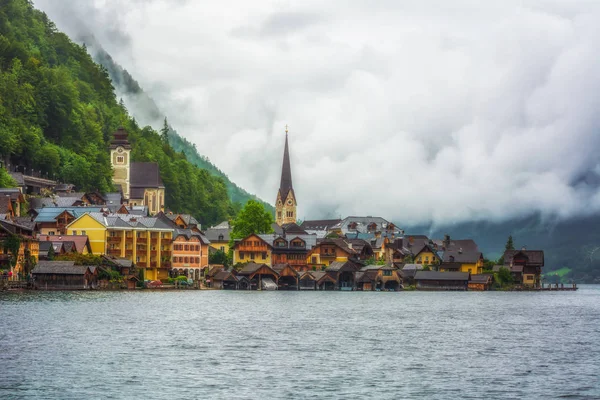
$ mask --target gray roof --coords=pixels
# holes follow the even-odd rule
[[[282,236],[274,234],[259,234],[258,236],[266,242],[273,247],[275,239],[282,238],[288,243],[292,240],[296,238],[303,240],[306,244],[306,249],[309,250],[315,246],[317,242],[317,236],[313,234],[300,234],[298,235],[294,234],[290,234],[283,238]],[[290,249],[295,249],[292,247],[287,247]]]
[[[114,227],[129,228],[158,229],[156,230],[174,230],[171,226],[157,217],[141,217],[137,215],[125,214],[106,214],[98,212],[90,212],[89,215],[100,223],[108,228]]]
[[[363,232],[368,232],[368,226],[375,223],[375,229],[372,231],[379,231],[386,230],[390,226],[390,222],[385,219],[381,217],[376,217],[368,216],[364,217],[356,216],[349,216],[337,224],[331,227],[330,229],[341,229],[342,233],[345,234],[348,232],[352,232],[356,231]],[[350,229],[350,225],[356,222],[356,229]]]
[[[346,261],[342,262],[338,261],[334,261],[326,268],[326,272],[352,271],[356,272],[357,271],[358,271],[360,267],[356,264],[350,261]]]
[[[448,251],[444,251],[442,258],[443,262],[470,263],[476,263],[482,257],[482,253],[477,251],[467,251],[452,250]]]
[[[54,274],[77,275],[84,275],[88,269],[88,266],[78,266],[74,265],[75,261],[45,261],[41,260],[32,271],[32,274]]]
[[[402,270],[406,271],[411,270],[421,270],[423,269],[423,265],[421,264],[405,264],[402,268]]]
[[[230,235],[231,229],[215,228],[210,228],[205,231],[205,234],[208,239],[211,242],[225,241],[229,241],[230,239]],[[219,235],[223,235],[223,239],[219,240]]]
[[[449,272],[427,271],[421,271],[417,271],[415,275],[415,280],[435,280],[458,281],[468,281],[470,273],[466,272]]]
[[[343,221],[340,219],[330,219],[328,220],[307,220],[303,221],[300,227],[305,230],[320,230],[325,231],[334,226],[338,224]]]
[[[161,178],[158,164],[154,162],[132,162],[130,165],[130,188],[164,188],[164,185]],[[143,198],[143,190],[142,192],[142,196],[130,196],[133,198]]]
[[[512,263],[515,256],[520,253],[528,258],[528,264],[540,265],[543,266],[544,264],[544,252],[541,250],[507,250],[504,254],[504,262],[506,266]]]
[[[470,282],[477,283],[487,283],[491,281],[492,277],[492,275],[490,274],[475,274],[470,276]]]
[[[206,236],[201,233],[198,232],[190,229],[183,229],[178,228],[174,229],[174,239],[178,236],[184,236],[188,240],[192,237],[198,237],[203,244],[210,244],[210,242]]]

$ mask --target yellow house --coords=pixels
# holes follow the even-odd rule
[[[272,266],[272,246],[256,234],[252,234],[247,237],[238,241],[236,241],[233,247],[233,264],[240,263],[252,262],[260,264],[265,264],[268,266]]]
[[[144,272],[144,280],[150,280],[167,279],[171,268],[173,228],[157,218],[143,217],[127,214],[114,214],[90,213],[83,215],[67,226],[67,234],[79,233],[88,235],[93,254],[100,255],[105,254],[110,256],[126,258],[131,261]]]
[[[458,250],[444,251],[443,262],[440,266],[440,271],[452,271],[467,272],[473,274],[480,274],[483,272],[484,260],[482,253],[477,251],[464,251],[460,249]]]
[[[333,239],[325,239],[320,242],[319,241],[308,254],[307,259],[307,264],[310,266],[322,266],[329,267],[334,261],[343,262],[348,261],[349,257],[357,255],[357,251],[352,248],[352,244],[347,242],[343,239],[339,238]]]
[[[441,263],[441,259],[437,253],[430,245],[426,244],[414,255],[414,263],[418,264],[429,265],[437,265]]]
[[[216,250],[220,250],[226,253],[230,252],[229,251],[229,245],[231,228],[229,226],[228,222],[224,220],[224,222],[214,227],[210,228],[205,231],[205,235],[210,242],[210,247]]]

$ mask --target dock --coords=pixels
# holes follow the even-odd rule
[[[537,290],[544,291],[574,291],[578,290],[578,288],[576,283],[568,284],[566,285],[562,283],[561,284],[555,283],[557,284],[542,284],[542,286]]]

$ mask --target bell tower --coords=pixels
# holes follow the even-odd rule
[[[284,152],[280,187],[277,194],[276,205],[276,222],[279,226],[289,223],[295,223],[297,219],[297,204],[292,184],[292,179],[288,143],[288,129],[286,124],[286,132]]]
[[[121,187],[123,198],[127,200],[130,198],[130,158],[131,146],[128,140],[128,133],[122,126],[113,133],[113,138],[109,145],[111,161],[111,165],[113,169],[113,183],[117,186]]]

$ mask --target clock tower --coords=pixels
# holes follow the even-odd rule
[[[297,204],[292,184],[291,168],[290,161],[288,143],[288,130],[286,125],[286,132],[282,171],[280,186],[277,194],[276,205],[276,222],[279,226],[290,223],[296,223],[297,217]]]
[[[130,197],[130,182],[131,164],[130,160],[131,146],[128,140],[128,133],[122,126],[118,130],[113,133],[113,138],[110,143],[109,149],[110,149],[111,164],[113,169],[113,182],[117,187],[121,187],[123,198],[128,200]]]

